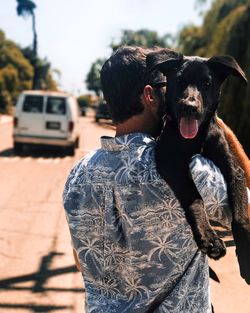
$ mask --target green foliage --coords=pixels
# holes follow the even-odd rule
[[[34,10],[36,9],[36,5],[33,1],[29,0],[17,0],[17,9],[16,7],[17,13],[18,15],[23,17],[30,16],[32,17],[32,22],[33,40],[33,51],[35,58],[37,55],[37,41],[36,22]]]
[[[37,89],[38,90],[42,89],[45,90],[57,90],[57,84],[55,80],[53,79],[52,74],[51,65],[47,59],[42,59],[37,56],[34,55],[33,50],[29,47],[22,49],[23,55],[27,58],[34,69],[34,74],[35,78],[33,80],[33,89]]]
[[[250,86],[245,86],[236,78],[228,80],[224,87],[223,93],[222,104],[220,108],[220,114],[236,132],[247,151],[250,155],[250,146],[249,142],[250,132]],[[222,53],[233,55],[245,71],[248,78],[250,77],[250,44],[248,38],[250,38],[250,6],[235,8],[235,14],[231,14],[231,20],[226,21],[231,25],[230,29],[227,34],[229,38],[226,41],[226,46]],[[231,22],[235,19],[235,23]]]
[[[30,16],[32,17],[32,25],[33,39],[33,43],[32,58],[29,58],[34,69],[34,74],[33,78],[32,89],[39,89],[39,71],[41,71],[37,62],[37,39],[36,24],[36,20],[34,10],[36,9],[36,5],[33,1],[29,0],[17,0],[17,13],[18,15],[23,17]]]
[[[33,75],[33,69],[31,65],[27,59],[23,56],[22,52],[18,46],[13,42],[5,38],[4,32],[0,31],[0,112],[11,113],[12,106],[15,102],[17,97],[21,90],[26,89],[30,89],[31,87]]]
[[[32,79],[33,75],[33,69],[31,65],[27,59],[24,56],[22,52],[18,46],[12,41],[5,39],[5,37],[4,33],[0,30],[0,67],[1,69],[5,67],[9,64],[12,64],[17,70],[19,74],[20,81],[21,85],[23,82],[26,86],[26,81],[28,81]]]
[[[178,47],[184,54],[191,55],[198,55],[206,57],[210,57],[214,55],[231,55],[235,58],[246,73],[247,77],[250,77],[250,44],[249,40],[250,36],[250,0],[214,0],[211,7],[205,15],[203,24],[201,27],[190,25],[181,30],[178,41]],[[226,81],[224,85],[220,107],[219,114],[229,126],[233,129],[249,155],[250,155],[250,145],[249,141],[250,133],[250,85],[245,86],[236,78],[232,77]]]
[[[203,28],[193,25],[189,25],[182,29],[180,33],[179,32],[178,45],[178,49],[180,50],[187,55],[192,55],[195,51],[199,51],[198,55],[202,55],[201,50],[206,44],[206,38],[204,34]]]
[[[53,77],[50,69],[49,69],[46,76],[45,82],[42,89],[47,90],[51,90],[56,91],[58,90],[58,86],[56,81],[55,81]]]
[[[110,47],[114,50],[116,50],[119,46],[126,45],[133,45],[151,48],[157,46],[164,47],[168,47],[173,46],[174,39],[173,38],[170,34],[167,34],[162,37],[159,36],[157,32],[145,29],[142,29],[137,31],[127,30],[123,30],[121,38],[119,42],[117,43],[112,42]]]
[[[100,71],[102,66],[106,60],[107,59],[102,59],[98,58],[94,63],[92,63],[89,73],[88,73],[85,81],[86,83],[87,89],[91,91],[94,91],[97,96],[100,96],[101,94],[101,88],[100,75]]]
[[[101,99],[101,98],[92,94],[81,94],[77,99],[78,104],[81,112],[86,112],[87,107],[88,108],[91,108],[96,109],[96,108],[99,103]],[[85,115],[84,113],[83,115]]]
[[[36,7],[35,3],[33,1],[27,0],[17,0],[17,14],[25,17],[27,15],[31,15]]]
[[[196,0],[196,5],[201,5],[201,6],[205,4],[206,2],[207,4],[207,0]]]
[[[92,102],[92,96],[88,94],[86,95],[82,95],[77,98],[78,103],[81,108],[85,108],[91,106]]]
[[[11,113],[12,107],[15,103],[19,93],[23,90],[31,89],[34,73],[34,68],[31,63],[33,62],[29,58],[33,57],[32,49],[28,48],[22,50],[12,41],[5,38],[4,32],[0,30],[0,113]],[[39,86],[42,89],[56,90],[57,86],[51,75],[50,64],[46,59],[44,60],[37,58],[37,71]]]

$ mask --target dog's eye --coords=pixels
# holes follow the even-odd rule
[[[210,81],[205,81],[203,84],[203,86],[207,88],[211,86],[212,84],[212,82]]]

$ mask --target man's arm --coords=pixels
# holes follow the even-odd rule
[[[190,166],[190,172],[194,182],[205,204],[207,214],[210,219],[219,223],[226,227],[231,227],[232,215],[231,211],[229,207],[227,190],[227,186],[223,176],[221,173],[220,169],[216,167],[212,161],[207,159],[200,155],[196,155],[191,159]]]
[[[195,155],[192,159],[190,165],[190,169],[191,175],[197,188],[206,206],[206,210],[209,217],[209,219],[219,222],[225,226],[230,227],[232,216],[228,201],[227,188],[224,178],[219,169],[215,166],[213,162],[207,159],[200,155]],[[250,192],[248,188],[249,214],[250,216]]]

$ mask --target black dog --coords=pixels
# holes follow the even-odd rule
[[[166,77],[166,118],[162,132],[157,142],[156,153],[156,162],[158,171],[172,189],[186,213],[186,217],[192,228],[195,240],[202,251],[212,258],[217,259],[225,255],[226,249],[223,242],[212,228],[206,215],[202,199],[189,175],[189,163],[192,156],[200,153],[205,157],[213,161],[220,169],[227,183],[229,200],[233,218],[232,225],[232,230],[236,246],[236,252],[240,267],[241,276],[250,284],[250,224],[247,209],[248,203],[246,181],[243,171],[240,167],[237,160],[231,152],[223,131],[216,123],[216,112],[219,102],[221,85],[230,74],[240,77],[243,81],[248,82],[244,73],[233,57],[227,56],[213,57],[209,59],[197,57],[187,57],[166,48],[149,54],[147,58],[147,65],[149,72],[160,70]]]

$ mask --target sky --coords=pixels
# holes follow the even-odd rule
[[[98,58],[109,57],[112,51],[109,46],[112,40],[119,41],[123,29],[130,29],[134,31],[145,28],[150,30],[157,31],[160,36],[169,33],[176,34],[181,27],[189,23],[200,24],[201,18],[195,4],[196,0],[84,0],[33,0],[37,6],[35,12],[38,37],[38,52],[40,57],[45,57],[52,63],[52,68],[61,70],[61,78],[55,77],[60,83],[61,89],[77,95],[88,92],[84,81],[92,63]],[[26,18],[18,17],[16,13],[16,0],[0,0],[0,27],[5,33],[7,38],[13,40],[24,47],[32,44],[33,37],[31,27],[31,18]]]

